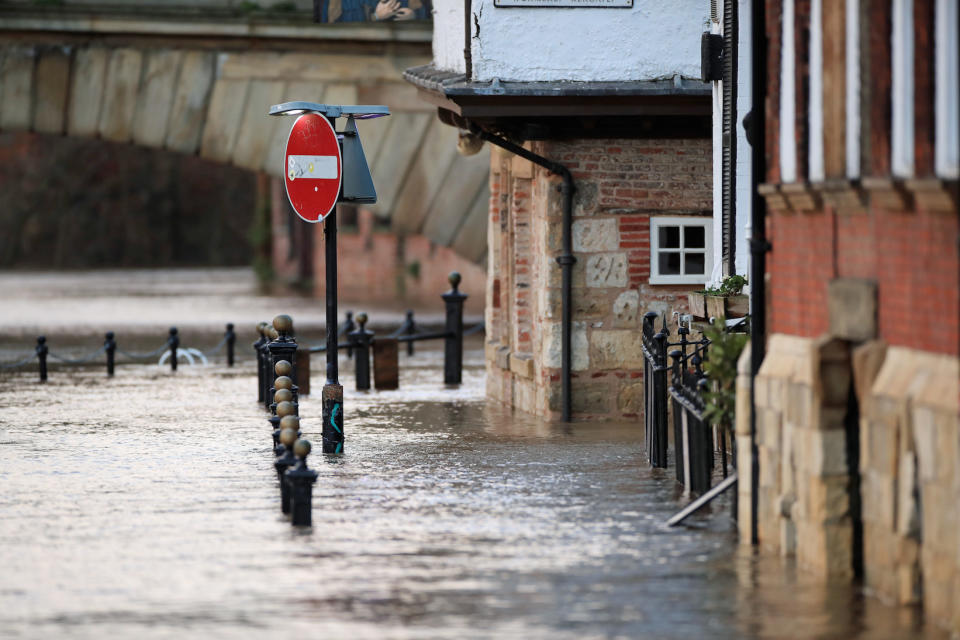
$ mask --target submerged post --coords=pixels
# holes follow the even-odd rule
[[[326,334],[326,382],[322,391],[322,453],[342,453],[344,445],[343,418],[343,389],[339,382],[338,375],[337,287],[337,212],[335,206],[332,213],[324,219],[325,259]]]
[[[416,332],[416,328],[413,309],[406,310],[406,317],[403,326],[402,335],[414,335]],[[411,340],[407,342],[407,352],[408,356],[412,356],[415,352],[414,341]]]
[[[110,331],[105,334],[104,348],[106,355],[106,363],[107,375],[110,377],[114,376],[115,362],[115,354],[117,346],[114,332]]]
[[[306,459],[312,448],[311,443],[304,439],[298,439],[293,446],[293,452],[297,459],[296,467],[285,470],[286,481],[289,486],[291,524],[295,526],[310,526],[312,522],[312,487],[316,480],[319,473],[307,467]]]
[[[47,372],[47,357],[49,350],[46,344],[46,337],[42,335],[37,337],[37,344],[35,351],[38,359],[39,377],[40,382],[46,382],[48,377]]]
[[[226,328],[225,337],[227,357],[227,366],[230,367],[234,366],[235,354],[235,349],[236,335],[234,331],[234,323],[227,323]]]
[[[355,368],[356,390],[369,390],[371,386],[370,383],[370,343],[374,332],[365,330],[365,326],[368,319],[366,312],[357,314],[358,330],[349,334],[351,342],[355,347]]]
[[[258,402],[263,404],[265,392],[264,380],[266,376],[264,369],[264,358],[262,348],[266,341],[264,330],[265,326],[265,322],[259,322],[256,327],[259,337],[252,345],[256,355],[257,361],[258,391]]]
[[[177,351],[180,341],[178,334],[178,329],[175,327],[170,327],[168,341],[169,350],[171,355],[170,360],[171,371],[177,371]]]
[[[444,384],[460,384],[462,380],[463,338],[463,308],[467,295],[459,292],[458,287],[461,281],[461,275],[455,271],[450,273],[448,280],[451,285],[451,290],[441,295],[446,307],[445,330],[447,334],[445,338],[444,353]]]

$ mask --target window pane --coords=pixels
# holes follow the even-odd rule
[[[658,246],[661,248],[680,248],[680,226],[663,226],[659,228],[659,241]]]
[[[658,257],[659,273],[661,275],[681,275],[680,262],[681,254],[678,252],[660,252]]]
[[[705,227],[701,226],[688,226],[684,228],[684,248],[705,248]]]
[[[705,274],[705,253],[686,253],[684,257],[684,273],[687,275],[700,275]]]

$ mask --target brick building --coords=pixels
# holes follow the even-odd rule
[[[958,256],[958,4],[951,0],[767,0],[764,4],[766,38],[765,165],[759,190],[766,203],[766,335],[754,335],[754,348],[766,351],[753,382],[757,474],[751,477],[750,416],[738,415],[741,530],[746,541],[754,534],[761,545],[797,559],[798,564],[833,579],[861,576],[869,590],[896,603],[922,603],[928,619],[960,632],[960,382],[960,260]],[[751,383],[746,355],[741,362],[741,393]],[[755,512],[751,513],[751,485],[756,492]]]
[[[516,408],[550,417],[638,418],[643,400],[640,324],[643,312],[686,310],[686,293],[707,283],[713,263],[712,224],[710,86],[700,81],[699,37],[708,24],[707,7],[698,0],[664,4],[645,0],[564,6],[536,7],[537,2],[473,1],[465,24],[463,2],[435,2],[434,63],[408,70],[406,76],[438,110],[441,120],[460,129],[463,138],[489,141],[490,209],[488,218],[487,341],[487,395]]]

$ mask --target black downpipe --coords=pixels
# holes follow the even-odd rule
[[[562,269],[561,377],[562,387],[562,404],[561,411],[562,421],[567,422],[571,420],[572,397],[571,392],[571,370],[572,348],[571,344],[572,314],[571,292],[572,288],[572,267],[577,262],[572,252],[572,207],[575,188],[572,175],[566,167],[536,154],[508,140],[486,131],[476,126],[472,126],[471,131],[480,138],[540,166],[562,177],[563,183],[559,189],[563,195],[562,230],[562,254],[555,259]]]
[[[722,247],[725,275],[734,275],[736,271],[736,216],[737,130],[738,37],[739,33],[738,6],[739,0],[725,0],[723,11],[723,61],[722,78],[723,82],[722,111]]]
[[[750,442],[751,468],[751,544],[758,544],[759,459],[756,430],[755,379],[765,356],[766,326],[765,278],[766,268],[766,253],[772,248],[767,240],[765,227],[766,203],[758,188],[766,175],[765,153],[767,48],[768,44],[765,29],[765,0],[752,0],[751,14],[752,40],[751,83],[752,103],[747,130],[751,146],[751,219],[752,235],[750,239],[751,261],[750,278],[751,339]]]
[[[464,50],[465,72],[465,82],[472,82],[472,61],[471,38],[472,0],[464,0]]]

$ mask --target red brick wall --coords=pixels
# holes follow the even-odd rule
[[[923,211],[896,212],[877,207],[855,214],[837,214],[828,207],[817,213],[795,213],[773,212],[768,221],[768,231],[773,245],[768,264],[770,279],[768,300],[772,332],[812,337],[827,333],[829,326],[827,311],[827,284],[834,277],[874,278],[878,285],[878,335],[890,344],[960,356],[960,264],[956,242],[960,226],[956,215]]]

